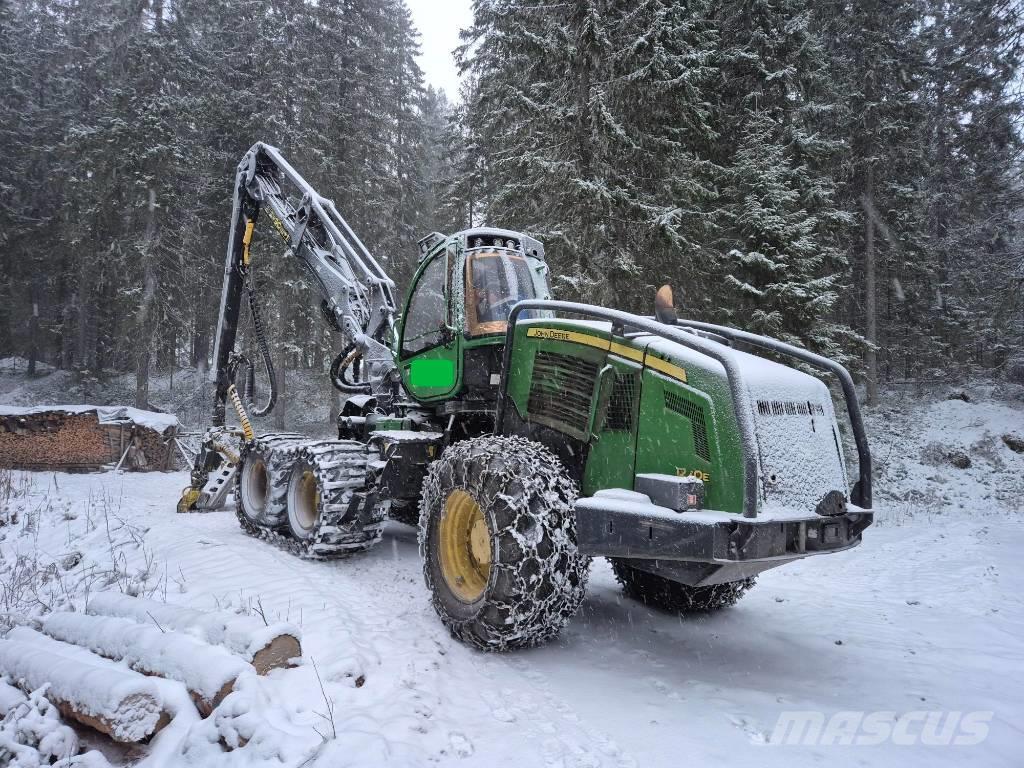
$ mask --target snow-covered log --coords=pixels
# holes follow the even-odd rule
[[[46,686],[46,696],[64,716],[100,731],[121,742],[138,742],[152,735],[162,724],[163,707],[160,695],[152,680],[81,648],[57,641],[27,627],[12,629],[5,640],[0,640],[0,670],[27,692]]]
[[[125,662],[136,671],[184,683],[201,715],[207,716],[233,688],[238,677],[253,667],[221,646],[211,645],[179,632],[163,631],[154,624],[143,625],[124,618],[66,613],[54,613],[45,618],[42,625],[43,632],[56,639],[84,647],[101,656]]]
[[[288,666],[291,659],[301,656],[300,633],[293,625],[282,622],[268,624],[258,617],[224,612],[206,612],[105,591],[92,597],[87,609],[88,614],[127,618],[139,623],[193,635],[208,643],[222,646],[250,662],[261,676],[273,669]]]

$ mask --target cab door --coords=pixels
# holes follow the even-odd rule
[[[459,389],[461,374],[460,334],[456,331],[451,302],[453,270],[456,252],[452,246],[425,261],[415,276],[403,315],[399,351],[399,364],[403,382],[408,392],[417,400],[426,401],[439,400],[451,395]]]

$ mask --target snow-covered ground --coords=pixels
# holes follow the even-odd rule
[[[169,602],[205,609],[257,610],[302,627],[303,666],[248,680],[209,719],[180,722],[158,735],[150,747],[125,750],[86,734],[87,743],[116,764],[232,766],[605,766],[752,765],[1020,766],[1024,734],[1024,456],[1009,448],[1002,435],[1024,437],[1021,402],[893,402],[871,414],[871,437],[879,468],[878,519],[856,551],[813,558],[766,574],[736,607],[716,615],[679,619],[624,599],[605,562],[595,561],[585,605],[563,634],[547,647],[504,655],[476,653],[451,640],[428,604],[413,529],[393,524],[375,551],[341,562],[305,562],[243,534],[230,512],[177,516],[172,509],[187,474],[85,474],[15,473],[0,500],[19,519],[0,530],[0,611],[25,617],[72,603],[80,608],[88,590],[138,591]],[[814,745],[771,744],[780,715],[815,711],[827,722],[839,713],[855,713]],[[872,738],[861,714],[903,723],[891,738]],[[939,745],[943,725],[972,744]],[[973,713],[982,730],[955,726]],[[971,460],[967,469],[954,466],[958,450]]]

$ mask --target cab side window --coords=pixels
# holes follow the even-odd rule
[[[445,324],[447,313],[446,302],[444,294],[446,261],[443,255],[430,262],[422,273],[412,295],[405,321],[401,354],[406,357],[440,344],[442,339],[442,328]]]

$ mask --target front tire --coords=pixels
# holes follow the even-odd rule
[[[482,650],[503,650],[540,644],[554,637],[577,610],[584,596],[589,560],[577,550],[573,507],[578,489],[555,456],[539,444],[518,437],[484,437],[460,442],[448,448],[439,460],[432,464],[424,481],[420,507],[420,546],[426,583],[439,617],[457,639]]]
[[[755,584],[755,577],[719,584],[703,586],[690,586],[635,568],[626,560],[610,558],[614,573],[627,596],[652,607],[676,614],[712,611],[733,606]]]

